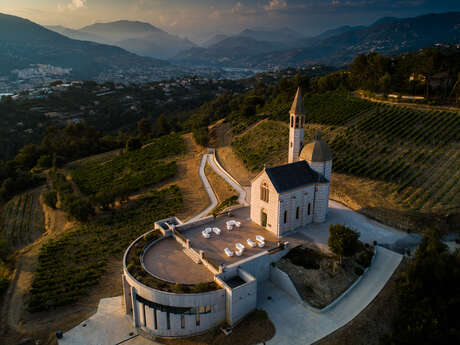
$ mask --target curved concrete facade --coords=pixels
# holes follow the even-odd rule
[[[201,293],[179,294],[162,291],[146,286],[134,278],[128,271],[126,267],[126,256],[132,246],[137,240],[126,250],[123,266],[123,285],[125,309],[126,313],[132,317],[134,327],[138,328],[146,334],[151,336],[166,337],[179,337],[190,336],[202,333],[212,328],[226,320],[226,290],[222,289]]]

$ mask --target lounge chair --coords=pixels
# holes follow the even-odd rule
[[[229,222],[226,223],[227,230],[231,231],[232,229],[233,231],[233,224]]]
[[[204,231],[209,234],[212,232],[212,228],[209,227],[204,230]]]
[[[229,248],[225,248],[224,251],[227,256],[232,257],[234,255],[233,250],[232,252]]]
[[[265,242],[263,241],[258,241],[258,247],[261,248],[265,246]]]
[[[237,250],[236,253],[237,256],[241,256],[243,254],[243,250]]]
[[[241,222],[237,221],[234,222],[234,223],[236,227],[236,228],[240,228],[241,224]]]
[[[205,231],[207,230],[203,230],[202,232],[202,236],[207,239],[210,238],[210,234],[207,232]]]
[[[248,240],[247,238],[247,242],[249,246],[254,248],[255,247],[257,246],[257,243],[253,241],[249,238]]]
[[[260,242],[264,242],[265,240],[263,236],[257,235],[256,236],[256,241]]]
[[[245,248],[244,245],[238,242],[239,243],[236,243],[235,247],[236,247],[238,251],[244,251]]]
[[[221,230],[219,228],[215,227],[211,229],[213,230],[212,231],[217,235],[220,235],[221,234]]]

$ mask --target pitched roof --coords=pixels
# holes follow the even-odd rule
[[[290,113],[301,114],[305,115],[305,111],[303,101],[303,95],[300,87],[298,87],[293,103],[290,110]]]
[[[278,193],[282,193],[299,187],[315,183],[325,183],[329,181],[311,168],[306,161],[299,161],[297,162],[283,165],[265,169],[265,171]]]

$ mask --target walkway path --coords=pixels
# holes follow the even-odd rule
[[[211,201],[211,204],[204,210],[194,217],[188,220],[187,223],[193,222],[208,215],[216,207],[218,203],[217,198],[205,174],[205,166],[207,161],[210,154],[203,154],[199,170],[199,174],[204,186],[207,193]]]
[[[275,337],[266,343],[273,345],[301,345],[312,344],[350,322],[354,318],[370,303],[371,303],[384,286],[402,260],[402,256],[387,249],[379,247],[378,252],[372,265],[359,283],[335,305],[326,311],[322,312],[316,312],[311,308],[302,305],[282,290],[269,281],[263,283],[261,296],[260,296],[258,308],[266,310],[276,329]]]
[[[238,203],[244,205],[249,205],[249,203],[246,199],[247,193],[240,184],[220,165],[216,158],[215,153],[209,153],[202,156],[201,164],[199,170],[199,174],[205,188],[212,203],[204,210],[194,217],[187,221],[187,223],[195,221],[199,219],[207,216],[218,204],[216,196],[205,174],[205,166],[207,162],[214,171],[220,176],[239,193]]]

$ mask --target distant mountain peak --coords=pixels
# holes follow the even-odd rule
[[[94,24],[86,26],[80,29],[80,31],[90,32],[94,33],[109,32],[122,32],[126,34],[129,33],[154,32],[165,32],[151,24],[146,22],[125,20],[117,20],[119,21],[107,22],[98,22]]]

